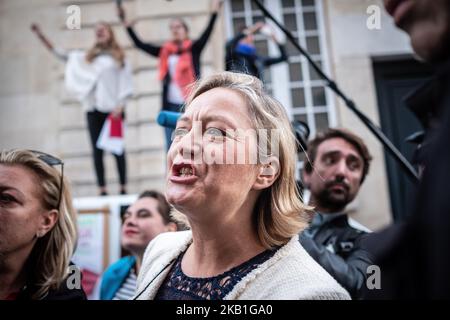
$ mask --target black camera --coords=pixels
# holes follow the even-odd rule
[[[293,120],[291,124],[292,124],[296,138],[297,142],[297,152],[305,152],[307,149],[307,145],[310,132],[309,126],[305,123],[305,122],[297,120]]]

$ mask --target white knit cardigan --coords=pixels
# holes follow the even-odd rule
[[[298,240],[298,236],[294,236],[287,244],[282,247],[269,259],[250,272],[225,296],[225,300],[286,300],[309,299],[320,300],[345,300],[350,299],[349,294],[304,250]],[[137,282],[137,293],[134,299],[143,300],[150,300],[154,298],[170,270],[175,260],[192,242],[192,234],[190,230],[180,232],[170,232],[161,234],[150,243],[146,250]]]

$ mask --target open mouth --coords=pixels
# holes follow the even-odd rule
[[[180,163],[178,164],[173,164],[172,167],[171,174],[169,178],[169,182],[170,181],[177,184],[191,185],[193,184],[197,181],[199,177],[197,176],[196,175],[196,171],[192,164],[186,163]]]
[[[172,175],[178,177],[190,177],[195,176],[195,171],[194,167],[190,164],[185,163],[181,163],[179,164],[174,164],[172,167]]]

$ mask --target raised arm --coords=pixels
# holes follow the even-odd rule
[[[230,54],[233,52],[239,43],[239,41],[248,36],[256,33],[264,26],[264,22],[258,22],[253,25],[245,29],[241,32],[236,35],[232,39],[227,42],[226,47],[226,51]]]
[[[50,41],[43,33],[38,24],[33,23],[31,26],[31,29],[47,49],[59,59],[63,61],[67,61],[68,57],[67,53],[63,50],[54,47],[52,43]]]
[[[127,26],[127,31],[135,46],[141,50],[153,56],[158,57],[161,49],[161,47],[147,42],[142,42],[133,29],[132,26]]]
[[[263,62],[264,66],[271,66],[271,65],[286,61],[287,61],[288,57],[286,53],[284,46],[278,43],[277,44],[280,51],[280,55],[277,57],[269,57],[263,58]]]
[[[209,22],[206,28],[201,35],[193,44],[193,50],[195,50],[202,51],[205,46],[206,45],[213,30],[219,12],[222,6],[223,2],[223,0],[214,0],[213,2],[212,9],[212,13],[210,17]]]
[[[263,63],[265,67],[282,62],[287,61],[288,59],[284,45],[281,44],[276,37],[276,36],[273,30],[270,31],[270,36],[272,40],[276,43],[279,49],[280,53],[280,55],[276,57],[267,57],[263,58]]]
[[[141,40],[137,35],[133,29],[134,21],[131,21],[126,18],[126,13],[123,7],[122,6],[118,6],[118,14],[119,18],[124,26],[125,26],[127,31],[135,46],[141,50],[153,56],[158,57],[160,52],[161,47],[147,42],[146,43],[142,41]]]

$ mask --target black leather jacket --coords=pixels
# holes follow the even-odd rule
[[[361,289],[366,285],[367,267],[373,264],[370,254],[361,246],[361,242],[367,234],[366,232],[356,229],[349,225],[347,215],[343,214],[335,218],[324,223],[313,236],[307,231],[301,233],[300,238],[300,242],[307,252],[348,291],[353,299],[358,299],[361,295]]]

